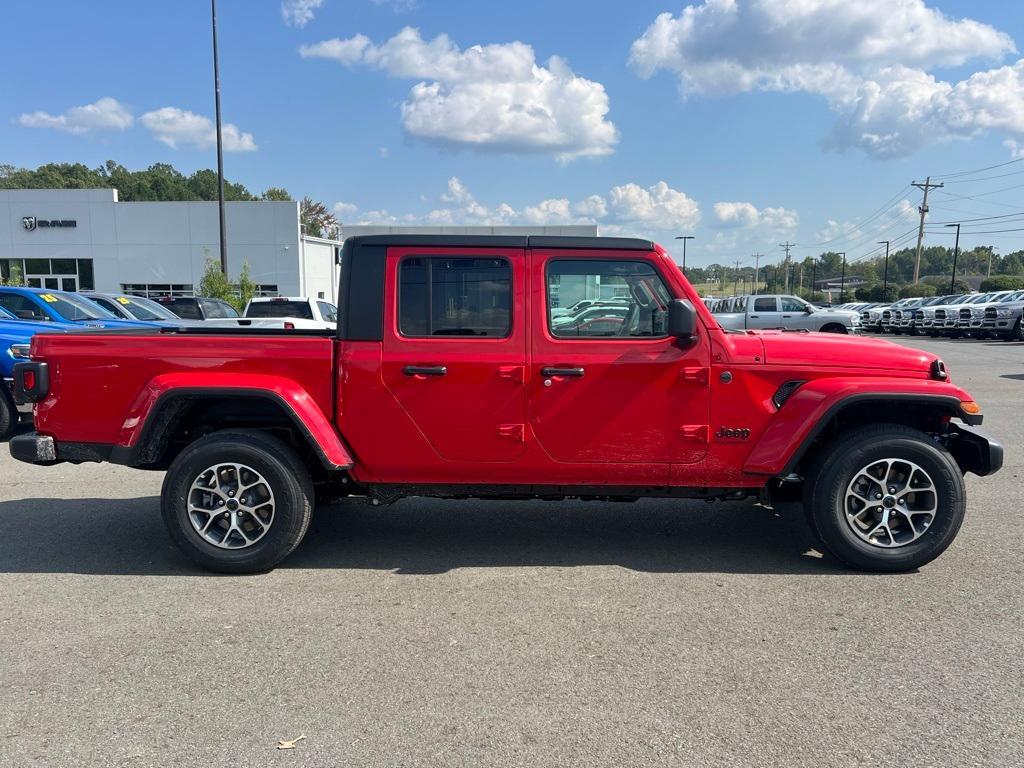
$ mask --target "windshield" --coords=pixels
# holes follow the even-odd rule
[[[118,296],[114,300],[123,307],[134,318],[145,321],[176,321],[181,319],[172,312],[156,302],[144,297],[130,296]]]
[[[85,298],[70,293],[58,292],[37,293],[38,298],[63,318],[70,321],[107,320],[116,319],[114,315],[101,308]]]
[[[250,302],[245,317],[256,318],[279,318],[288,317],[306,319],[313,319],[312,309],[307,301],[272,300],[268,301]]]

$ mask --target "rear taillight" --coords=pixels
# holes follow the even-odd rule
[[[295,327],[294,323],[287,321],[286,320],[283,324],[284,329],[295,329]]]
[[[14,390],[15,400],[21,403],[31,403],[38,402],[44,399],[48,393],[49,387],[49,375],[47,363],[39,361],[18,362],[13,367]]]

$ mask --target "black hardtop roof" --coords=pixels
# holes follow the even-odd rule
[[[516,248],[637,250],[650,251],[654,249],[653,241],[636,238],[519,235],[455,235],[433,234],[381,234],[353,236],[346,239],[344,245],[346,254],[359,245],[388,246],[461,247],[503,247]]]

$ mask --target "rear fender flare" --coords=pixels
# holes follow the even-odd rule
[[[846,409],[867,403],[890,404],[896,403],[923,404],[969,423],[979,424],[982,417],[965,414],[959,404],[972,399],[966,392],[951,384],[924,379],[895,380],[877,379],[844,379],[815,380],[800,387],[778,410],[748,455],[743,468],[745,473],[782,477],[792,473],[810,447],[830,423]]]
[[[113,451],[121,455],[121,463],[136,465],[143,463],[143,451],[160,428],[160,415],[180,399],[206,396],[221,397],[235,395],[268,399],[279,405],[316,451],[326,469],[335,470],[351,469],[355,462],[338,433],[308,392],[293,380],[278,376],[258,374],[218,374],[205,372],[201,374],[175,373],[154,377],[134,401],[123,422]]]

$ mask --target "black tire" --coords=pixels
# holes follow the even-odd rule
[[[5,440],[12,434],[18,422],[17,413],[6,392],[0,391],[0,440]]]
[[[821,328],[821,332],[826,333],[830,333],[847,334],[848,332],[846,326],[840,323],[830,323]]]
[[[874,572],[901,572],[918,568],[933,560],[948,548],[958,533],[966,511],[966,494],[962,473],[951,455],[924,433],[902,425],[875,423],[840,434],[820,451],[808,471],[804,494],[805,512],[812,531],[828,552],[852,567]],[[904,459],[915,463],[929,475],[936,489],[936,512],[930,524],[920,537],[904,546],[885,548],[868,543],[854,533],[846,518],[845,508],[846,490],[858,472],[873,461],[887,458]]]
[[[1010,334],[1003,338],[1007,341],[1019,341],[1024,340],[1024,336],[1022,336],[1022,323],[1021,319],[1018,319],[1015,324]]]
[[[298,546],[308,529],[314,507],[314,491],[310,472],[292,448],[273,436],[254,430],[223,430],[199,439],[184,449],[173,461],[164,480],[161,497],[162,516],[170,536],[185,555],[203,567],[213,571],[238,574],[264,572],[273,568]],[[189,491],[194,481],[207,469],[217,464],[231,462],[246,465],[261,474],[274,494],[275,507],[269,530],[255,543],[240,549],[223,549],[205,540],[190,522],[187,508]]]

